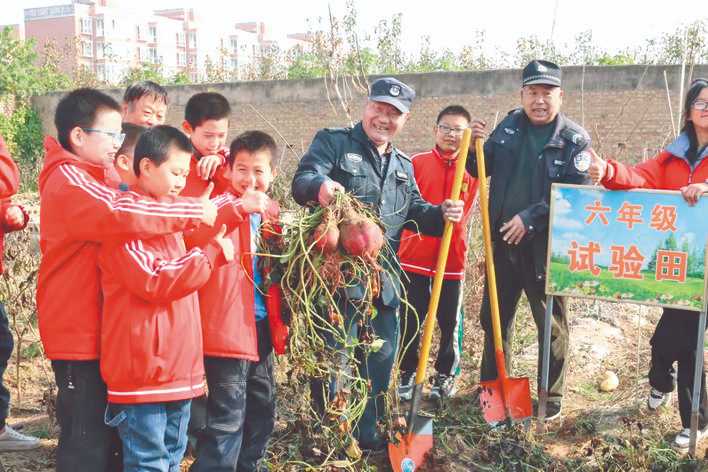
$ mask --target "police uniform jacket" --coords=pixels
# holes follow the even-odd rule
[[[368,138],[360,122],[352,128],[323,129],[319,131],[298,165],[292,184],[292,195],[299,205],[317,202],[320,187],[327,177],[340,183],[346,190],[371,207],[380,217],[385,227],[385,235],[392,251],[386,250],[388,269],[399,275],[399,266],[396,256],[404,224],[417,229],[426,234],[437,236],[441,235],[444,223],[440,206],[431,205],[422,199],[414,177],[412,164],[409,157],[394,147],[391,148],[384,176],[380,156],[374,145]],[[397,275],[394,279],[382,272],[380,299],[385,306],[398,307],[400,287]],[[346,289],[349,299],[361,299],[364,295],[363,285],[356,285]]]
[[[533,257],[536,277],[539,281],[545,277],[548,234],[550,190],[552,183],[591,184],[587,171],[591,160],[587,154],[578,155],[590,147],[590,139],[585,129],[559,112],[554,131],[536,163],[537,167],[531,185],[531,200],[529,206],[518,213],[528,231],[521,243],[533,251]],[[492,132],[485,144],[484,149],[487,175],[491,177],[489,195],[489,212],[493,240],[501,240],[499,229],[505,222],[501,221],[505,195],[521,154],[526,132],[530,123],[522,108],[511,111],[506,117]],[[473,150],[468,157],[467,169],[473,176],[477,176],[477,162]]]

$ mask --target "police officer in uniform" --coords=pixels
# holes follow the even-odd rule
[[[560,67],[545,60],[533,60],[522,70],[521,107],[514,110],[493,130],[484,146],[487,175],[491,176],[489,206],[503,342],[507,365],[510,366],[511,343],[516,309],[522,290],[526,294],[537,327],[539,347],[538,374],[541,370],[541,356],[546,302],[545,295],[545,277],[547,254],[550,191],[552,183],[589,184],[590,155],[584,151],[591,145],[587,132],[560,112],[563,96]],[[563,297],[554,297],[553,307],[547,421],[560,417],[568,342],[567,305]],[[497,376],[488,291],[485,289],[479,320],[485,334],[480,380],[494,380]],[[486,136],[484,121],[475,120],[471,125],[473,138]],[[467,171],[477,176],[476,159],[471,152]]]
[[[463,202],[447,200],[438,206],[427,203],[421,197],[414,177],[411,159],[390,143],[405,124],[415,93],[412,88],[393,78],[381,78],[372,83],[362,120],[352,128],[323,129],[319,131],[298,165],[292,184],[293,197],[301,205],[316,203],[325,206],[332,202],[336,190],[349,192],[376,211],[384,224],[386,237],[393,250],[390,257],[395,258],[404,223],[414,221],[421,232],[433,235],[441,235],[445,220],[459,222],[463,213]],[[371,381],[370,395],[364,414],[354,430],[362,449],[383,450],[387,443],[377,431],[377,422],[383,418],[384,408],[383,398],[388,388],[391,371],[397,349],[398,325],[397,313],[400,302],[400,286],[398,277],[392,278],[382,273],[380,296],[373,301],[378,314],[370,323],[375,335],[385,341],[379,352],[369,353],[367,361],[360,364],[360,375]],[[357,301],[364,297],[364,285],[347,286],[340,295],[340,303],[353,339],[357,336]],[[323,410],[323,389],[321,385],[312,389],[313,400]],[[332,384],[328,393],[330,397],[342,386]],[[385,265],[398,269],[398,262],[394,260]]]

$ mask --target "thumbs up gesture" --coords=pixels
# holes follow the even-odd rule
[[[226,225],[222,225],[218,233],[214,236],[213,240],[218,244],[222,251],[224,257],[227,262],[233,261],[235,256],[235,250],[231,239],[226,237],[225,236],[227,228]]]
[[[607,162],[600,157],[591,147],[588,151],[591,156],[591,163],[588,172],[594,185],[600,183],[605,176],[607,171]]]
[[[217,216],[217,208],[215,204],[210,201],[210,195],[214,187],[214,185],[211,181],[200,197],[199,197],[202,203],[204,211],[201,222],[209,226],[213,226]]]

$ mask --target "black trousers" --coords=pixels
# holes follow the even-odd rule
[[[69,361],[53,360],[52,365],[58,390],[56,405],[57,420],[61,429],[56,456],[56,472],[116,472],[123,470],[121,447],[121,443],[116,429],[108,427],[104,422],[107,400],[107,390],[100,374],[99,361]]]
[[[2,303],[0,303],[0,429],[4,428],[9,413],[10,393],[4,384],[3,379],[4,374],[13,351],[14,344],[12,334],[9,327],[8,317]]]
[[[695,364],[696,360],[696,345],[698,330],[699,313],[693,311],[665,308],[651,340],[652,354],[649,376],[650,385],[657,390],[666,393],[673,391],[676,378],[678,384],[677,393],[679,404],[679,410],[683,428],[690,428],[691,407]],[[701,374],[701,384],[699,408],[699,428],[704,429],[708,424],[708,399],[706,391],[705,365]],[[677,371],[672,365],[677,362]]]
[[[437,372],[448,376],[459,374],[463,316],[462,305],[462,280],[443,280],[436,318],[440,329],[440,341],[435,366]],[[417,368],[420,339],[430,300],[433,278],[410,272],[406,272],[402,277],[408,301],[412,307],[402,306],[402,315],[400,319],[401,346],[402,354],[400,369],[405,372],[414,372]]]
[[[256,362],[233,358],[209,357],[204,358],[208,388],[206,426],[198,435],[197,458],[189,471],[193,472],[255,472],[259,470],[265,470],[259,463],[265,453],[266,447],[275,425],[275,383],[273,375],[273,356],[267,319],[257,322],[259,354],[260,360]]]
[[[538,377],[540,385],[544,323],[546,305],[545,280],[537,278],[532,256],[531,250],[523,247],[511,247],[503,242],[496,242],[494,249],[494,257],[503,345],[507,372],[511,372],[511,348],[516,310],[522,291],[526,294],[538,332]],[[551,345],[549,377],[549,401],[560,402],[563,394],[563,386],[566,368],[565,360],[568,350],[568,339],[569,335],[565,297],[553,297],[553,308],[551,324]],[[480,312],[480,322],[485,334],[485,342],[482,360],[480,380],[493,380],[497,378],[497,374],[491,317],[491,310],[487,286],[485,282],[484,296]]]

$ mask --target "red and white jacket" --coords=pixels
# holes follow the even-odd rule
[[[2,137],[0,135],[0,275],[4,270],[4,234],[10,232],[20,230],[26,227],[30,217],[24,208],[11,202],[10,197],[17,192],[19,185],[19,169],[11,157]],[[8,208],[12,206],[17,206],[22,212],[24,216],[22,224],[12,224],[8,222],[6,216]]]
[[[437,205],[450,197],[455,173],[455,157],[451,154],[443,154],[436,148],[430,151],[416,154],[412,156],[414,175],[423,199]],[[441,238],[430,236],[404,229],[401,235],[401,240],[398,252],[401,268],[406,271],[430,277],[434,277]],[[444,278],[450,280],[463,280],[465,273],[465,264],[468,246],[467,240],[468,228],[472,207],[477,191],[477,180],[465,171],[460,198],[464,203],[464,216],[461,222],[454,225]]]
[[[199,291],[200,313],[201,311],[204,352],[205,356],[236,358],[252,361],[259,361],[255,315],[255,301],[250,219],[246,213],[241,221],[237,221],[229,215],[227,201],[238,200],[232,193],[226,193],[216,198],[222,199],[214,229],[220,228],[223,223],[227,225],[226,237],[231,239],[237,254],[233,261],[219,267],[213,271],[210,279]],[[203,227],[184,234],[187,247],[201,246],[212,237],[215,230]],[[271,200],[270,208],[264,218],[271,221],[277,221],[279,214],[279,208],[276,202]],[[268,317],[281,315],[279,313],[271,313],[269,308]],[[273,306],[266,302],[268,308]]]
[[[94,360],[99,358],[100,334],[100,317],[102,306],[99,269],[97,259],[101,242],[149,237],[162,234],[169,234],[198,226],[203,215],[203,205],[198,199],[168,198],[158,202],[132,192],[120,192],[103,185],[105,168],[84,162],[65,149],[53,138],[47,137],[45,141],[45,162],[39,177],[40,199],[40,247],[42,255],[36,296],[41,340],[48,358],[64,360]]]
[[[102,245],[98,258],[104,299],[101,333],[101,374],[107,385],[108,401],[114,403],[140,403],[173,401],[193,398],[204,394],[204,373],[199,305],[196,291],[208,280],[216,261],[221,255],[220,247],[212,241],[205,249],[195,248],[187,252],[180,232],[148,239]]]
[[[704,149],[703,154],[699,156],[693,166],[686,157],[689,145],[688,135],[681,133],[676,139],[654,157],[636,165],[630,166],[612,159],[607,161],[608,166],[607,171],[601,183],[606,188],[616,190],[639,188],[673,190],[678,190],[682,187],[694,183],[708,183],[708,150]]]
[[[221,162],[212,178],[209,180],[202,179],[198,174],[197,167],[198,162],[201,156],[195,152],[190,159],[190,171],[187,177],[184,189],[180,192],[180,196],[189,197],[198,197],[202,195],[210,182],[214,182],[214,188],[211,194],[211,198],[222,194],[230,189],[230,182],[225,173],[227,169],[226,160],[228,153],[228,149],[220,150],[217,155],[221,158]]]

